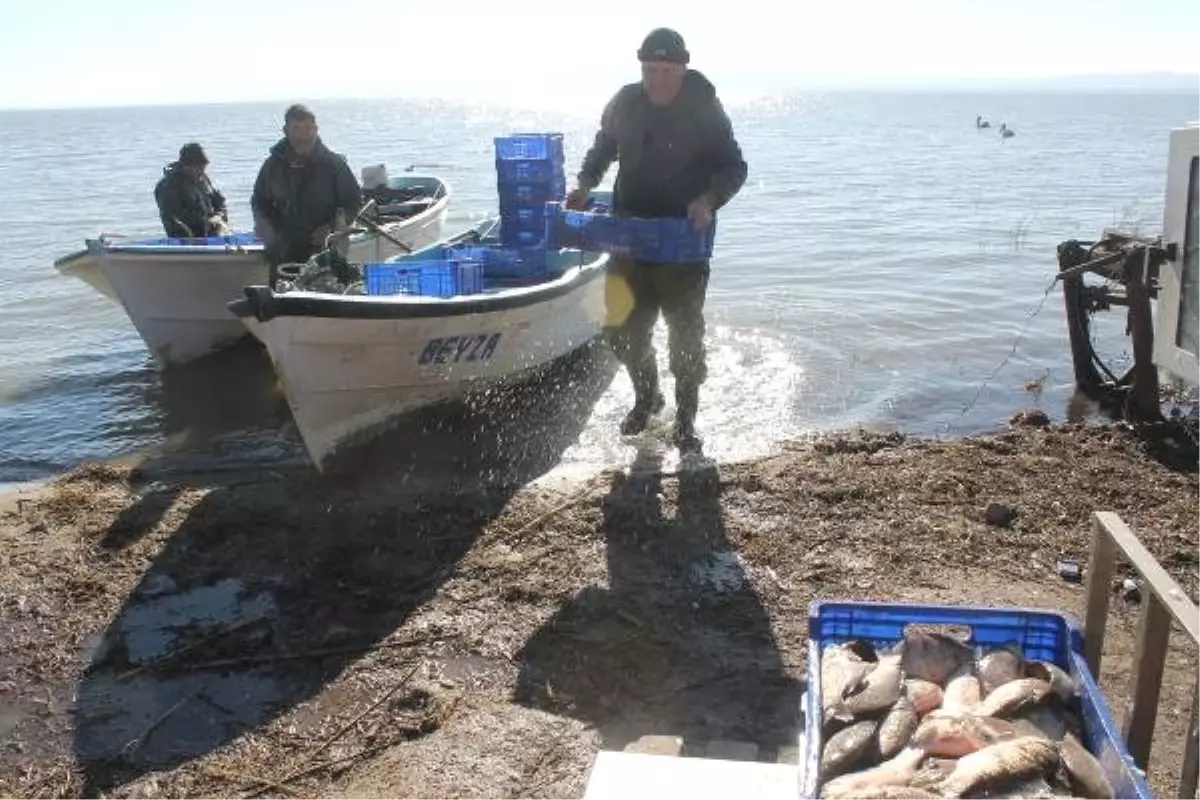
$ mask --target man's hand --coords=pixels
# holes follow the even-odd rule
[[[331,226],[327,225],[323,225],[314,230],[310,238],[311,244],[324,248],[327,238],[332,232]]]
[[[589,197],[590,188],[576,183],[566,195],[564,201],[565,208],[572,210],[582,210],[586,207]]]
[[[692,223],[695,230],[701,231],[707,228],[713,221],[714,210],[712,204],[707,197],[702,196],[691,202],[688,207],[688,218]]]
[[[214,214],[209,219],[210,228],[214,231],[216,235],[228,235],[231,231],[225,219],[220,214]]]

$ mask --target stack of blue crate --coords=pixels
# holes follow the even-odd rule
[[[546,222],[546,202],[562,201],[565,194],[565,180],[563,138],[562,133],[540,133],[536,134],[518,134],[494,138],[498,184],[501,244],[505,247],[518,248],[536,248],[544,245]]]

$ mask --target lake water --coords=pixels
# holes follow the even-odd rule
[[[709,454],[724,460],[754,456],[807,433],[864,425],[946,437],[995,428],[1035,400],[1056,420],[1066,416],[1072,376],[1060,291],[1053,284],[1056,244],[1067,238],[1090,239],[1114,223],[1160,232],[1168,130],[1200,116],[1196,95],[947,95],[834,93],[727,104],[751,171],[746,188],[720,215],[708,308],[711,363],[699,420]],[[121,309],[53,268],[52,261],[98,233],[159,234],[153,184],[184,141],[201,140],[213,162],[209,171],[229,199],[234,227],[250,227],[248,196],[258,167],[278,135],[282,104],[0,113],[0,218],[9,243],[0,266],[0,483],[40,479],[81,461],[130,453],[182,436],[231,435],[262,442],[289,429],[267,362],[255,352],[173,376],[160,376]],[[328,145],[347,155],[356,174],[367,164],[386,162],[395,172],[410,164],[442,174],[455,188],[449,225],[455,231],[495,211],[492,137],[520,129],[565,132],[569,173],[577,168],[600,111],[553,113],[445,104],[346,100],[315,105]],[[622,373],[599,398],[581,435],[562,457],[563,470],[627,463],[635,450],[614,431],[633,393]],[[1099,347],[1117,358],[1126,350],[1123,313],[1100,314]],[[1003,141],[995,129],[1003,119],[1019,134]],[[1021,385],[1043,378],[1041,397],[1031,397]],[[975,130],[976,114],[992,120],[992,130]]]

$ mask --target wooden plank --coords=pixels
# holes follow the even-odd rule
[[[1200,768],[1200,736],[1198,736],[1198,720],[1200,720],[1200,690],[1194,690],[1193,699],[1190,711],[1189,727],[1185,742],[1183,762],[1178,797],[1183,798],[1195,798],[1197,794],[1198,772]]]
[[[590,772],[584,794],[585,800],[627,800],[638,797],[686,797],[690,800],[721,799],[743,797],[765,800],[795,800],[800,775],[796,765],[722,760],[706,758],[664,756],[602,750],[597,755]]]
[[[1097,524],[1104,529],[1129,560],[1135,569],[1144,579],[1149,590],[1146,595],[1156,595],[1169,613],[1195,643],[1200,643],[1200,611],[1184,594],[1182,590],[1144,546],[1132,531],[1117,514],[1110,512],[1094,512],[1094,518]]]
[[[1168,611],[1156,594],[1147,592],[1140,618],[1129,693],[1122,729],[1130,753],[1137,765],[1145,771],[1148,767],[1148,762],[1157,714],[1159,697],[1171,627]]]
[[[1115,564],[1115,544],[1096,513],[1087,576],[1087,602],[1084,629],[1084,655],[1090,671],[1098,683],[1100,679],[1100,667],[1108,615],[1112,580]]]

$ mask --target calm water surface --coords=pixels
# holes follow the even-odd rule
[[[916,434],[956,435],[994,428],[1032,401],[1021,385],[1044,377],[1040,403],[1054,419],[1064,418],[1072,376],[1059,291],[1046,294],[1056,270],[1055,247],[1062,239],[1095,237],[1105,225],[1136,224],[1146,234],[1160,231],[1168,130],[1198,116],[1196,95],[1019,96],[829,94],[729,105],[750,169],[747,187],[721,215],[708,310],[711,365],[700,416],[709,454],[725,460],[753,456],[806,433],[858,425],[897,427]],[[210,172],[229,198],[234,226],[249,227],[248,197],[256,171],[277,133],[281,108],[275,104],[0,113],[0,216],[9,244],[0,266],[0,483],[42,478],[86,459],[124,454],[184,438],[197,442],[216,435],[254,443],[267,460],[291,447],[261,449],[262,442],[289,441],[288,417],[265,359],[252,350],[173,375],[159,375],[121,309],[53,269],[52,262],[100,231],[142,235],[159,232],[151,188],[182,142],[200,139],[213,162]],[[338,101],[318,105],[322,134],[332,147],[347,154],[356,173],[366,164],[418,165],[447,177],[455,191],[449,227],[454,231],[494,211],[492,136],[515,130],[561,130],[568,135],[568,169],[575,170],[591,135],[594,116],[406,102]],[[633,393],[621,373],[596,400],[582,432],[560,459],[563,472],[627,463],[636,449],[613,433]],[[1114,358],[1125,352],[1122,315],[1102,316],[1097,338]],[[1016,128],[1011,140],[973,128],[976,113]]]

